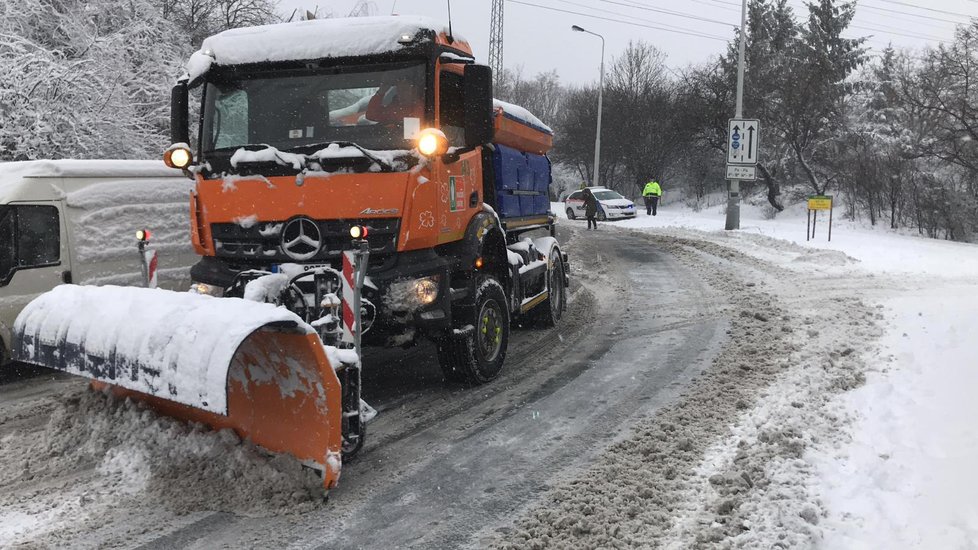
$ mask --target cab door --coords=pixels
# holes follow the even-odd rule
[[[69,280],[66,227],[59,204],[48,202],[38,203],[16,203],[0,206],[0,335],[8,349],[14,320],[26,304],[39,294]]]
[[[436,183],[439,195],[435,224],[439,231],[438,242],[443,243],[456,241],[462,238],[473,216],[481,210],[483,201],[482,190],[483,181],[481,149],[477,147],[460,153],[453,157],[447,155],[436,163]],[[461,65],[448,65],[438,71],[436,124],[446,135],[450,146],[464,150],[465,143],[463,81]]]

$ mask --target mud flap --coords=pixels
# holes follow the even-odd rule
[[[221,429],[232,429],[240,436],[272,452],[289,454],[322,472],[325,489],[334,487],[341,470],[341,386],[316,332],[288,310],[263,303],[146,288],[62,285],[30,302],[15,321],[11,355],[17,360],[52,368],[89,378],[97,388],[107,388],[117,395],[140,399],[164,415]]]

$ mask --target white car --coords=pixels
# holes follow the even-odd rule
[[[588,187],[594,195],[598,202],[597,220],[632,218],[636,217],[636,209],[634,203],[613,190],[602,187]],[[585,214],[584,189],[573,193],[565,199],[565,211],[569,219],[584,218]]]

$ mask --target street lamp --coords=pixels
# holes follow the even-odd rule
[[[578,32],[582,32],[596,36],[600,38],[602,43],[598,102],[597,123],[594,156],[594,164],[593,185],[598,187],[599,181],[600,155],[601,131],[602,109],[604,66],[604,57],[605,41],[602,35],[589,31],[577,25],[573,25],[572,30]]]

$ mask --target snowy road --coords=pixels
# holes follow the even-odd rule
[[[608,231],[589,233],[574,229],[568,246],[575,281],[567,317],[558,330],[516,330],[504,374],[494,383],[475,389],[443,385],[430,347],[372,354],[365,380],[365,396],[381,413],[369,428],[368,445],[358,460],[344,469],[342,483],[325,505],[315,502],[303,474],[208,433],[180,433],[182,427],[89,395],[75,379],[33,380],[0,387],[0,524],[0,542],[80,547],[199,548],[261,546],[308,548],[362,548],[483,546],[553,482],[573,476],[624,435],[634,420],[670,402],[718,354],[728,326],[724,297],[666,247],[642,235]]]

